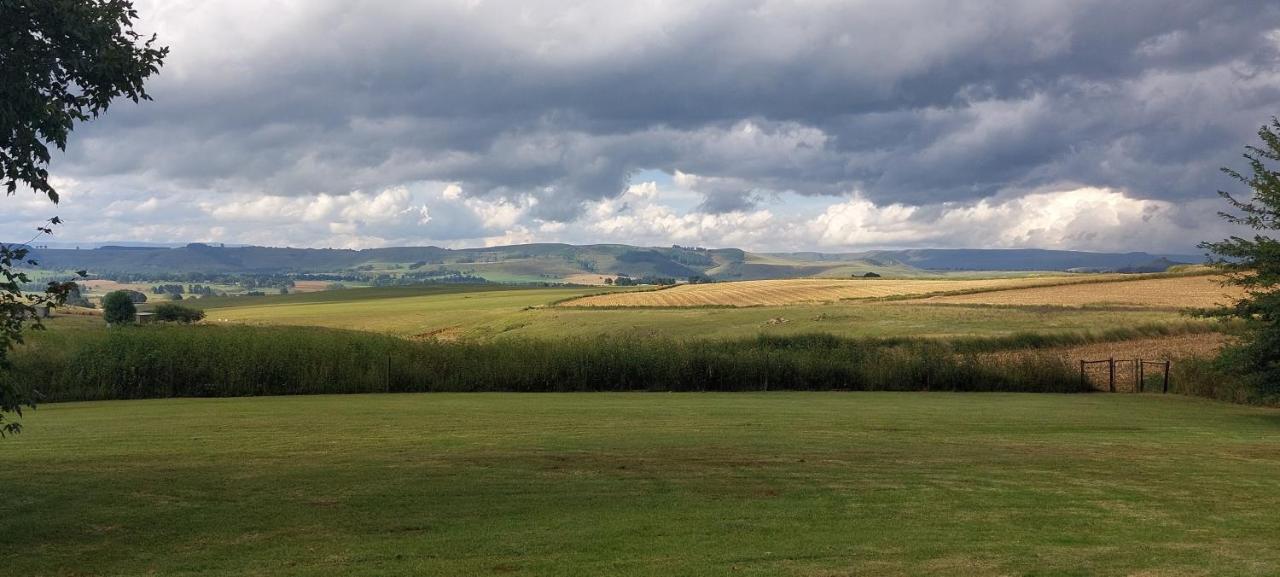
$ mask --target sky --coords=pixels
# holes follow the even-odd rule
[[[147,84],[154,102],[118,102],[101,118],[79,126],[50,167],[63,201],[56,206],[29,192],[0,201],[0,238],[23,241],[38,222],[56,214],[65,221],[53,241],[217,242],[279,246],[363,248],[415,245],[461,247],[533,242],[675,244],[777,251],[928,247],[1019,248],[1196,253],[1195,243],[1241,232],[1220,222],[1217,190],[1242,191],[1217,169],[1243,166],[1240,155],[1262,125],[1280,112],[1280,3],[1257,0],[1147,0],[625,1],[137,0],[141,29],[172,48],[163,70]]]

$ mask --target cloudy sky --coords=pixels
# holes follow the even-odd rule
[[[1280,112],[1280,4],[1262,0],[937,1],[563,1],[137,0],[143,27],[173,49],[165,67],[149,86],[155,102],[118,104],[103,118],[79,128],[52,167],[64,199],[57,208],[29,193],[2,201],[0,234],[11,241],[54,213],[66,219],[60,240],[198,241],[324,247],[415,245],[469,246],[541,241],[732,246],[761,250],[852,250],[876,247],[1015,247],[1193,252],[1196,241],[1229,233],[1217,220],[1215,190],[1232,186],[1216,168],[1235,164],[1259,126]]]

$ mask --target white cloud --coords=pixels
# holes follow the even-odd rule
[[[881,246],[927,241],[938,233],[929,230],[914,218],[919,208],[897,204],[878,206],[856,194],[851,200],[828,207],[826,211],[808,223],[809,235],[819,246],[838,247]]]
[[[139,27],[173,49],[161,73],[148,83],[154,102],[117,104],[105,117],[79,126],[52,165],[64,202],[55,208],[31,193],[9,200],[0,216],[0,237],[18,237],[54,213],[67,219],[62,235],[84,240],[220,241],[303,245],[478,244],[517,239],[737,245],[753,248],[853,248],[884,244],[1186,250],[1217,227],[1213,191],[1226,185],[1216,167],[1238,161],[1238,151],[1280,103],[1280,8],[1252,0],[1188,0],[1171,9],[1168,2],[960,1],[735,2],[731,0],[576,1],[452,0],[429,2],[310,0],[139,0]],[[627,178],[639,171],[671,175],[627,190]]]
[[[829,247],[908,246],[1010,248],[1030,247],[1104,251],[1144,250],[1158,252],[1174,249],[1189,252],[1198,240],[1218,238],[1228,231],[1224,225],[1201,226],[1199,215],[1189,218],[1188,212],[1213,212],[1211,203],[1176,204],[1164,201],[1131,198],[1121,191],[1093,186],[1060,190],[1041,191],[1006,199],[985,199],[970,203],[947,203],[932,207],[920,207],[897,204],[878,206],[858,196],[844,203],[832,206],[810,223],[816,243]]]
[[[216,203],[190,191],[160,198],[147,191],[95,197],[115,199],[98,210],[93,203],[58,206],[68,224],[58,232],[60,238],[94,242],[127,240],[161,242],[174,240],[292,246],[357,248],[400,245],[488,246],[527,242],[608,242],[655,245],[684,244],[764,250],[822,250],[830,252],[899,247],[1030,247],[1109,251],[1193,252],[1196,241],[1220,238],[1231,232],[1223,225],[1202,218],[1218,209],[1216,201],[1182,203],[1134,198],[1121,190],[1093,187],[1064,187],[965,202],[918,205],[903,203],[878,204],[858,193],[823,201],[786,192],[753,208],[710,213],[688,203],[687,187],[699,177],[678,172],[667,187],[651,180],[632,184],[621,196],[587,203],[582,219],[567,221],[542,220],[531,211],[538,201],[530,197],[488,199],[468,196],[455,184],[425,182],[368,193],[358,191],[344,195],[268,196],[236,195]],[[0,226],[12,240],[49,215],[47,201],[0,218]],[[66,188],[83,199],[94,195],[70,183]],[[171,212],[176,216],[158,223],[157,214]]]

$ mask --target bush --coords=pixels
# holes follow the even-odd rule
[[[136,318],[136,308],[129,292],[134,291],[114,291],[104,296],[102,300],[103,316],[105,321],[110,325],[128,324],[134,322]]]
[[[156,321],[175,322],[186,324],[200,321],[205,317],[205,313],[201,310],[172,303],[164,303],[156,305],[153,309]]]
[[[1240,356],[1245,355],[1238,348],[1226,347],[1217,358],[1196,357],[1178,360],[1171,366],[1171,392],[1235,403],[1268,405],[1273,406],[1280,405],[1280,395],[1276,394],[1274,387],[1255,374],[1240,370]]]

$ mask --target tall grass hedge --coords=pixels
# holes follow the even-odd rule
[[[889,342],[810,335],[732,340],[684,341],[649,338],[579,338],[477,342],[414,341],[362,332],[313,328],[197,325],[193,326],[126,326],[103,330],[48,333],[14,355],[14,370],[4,377],[34,392],[41,401],[386,392],[468,391],[676,391],[849,390],[1082,392],[1073,368],[1050,356],[1025,355],[998,365],[944,342],[899,340]]]

